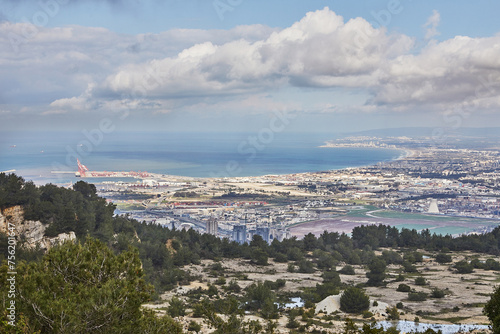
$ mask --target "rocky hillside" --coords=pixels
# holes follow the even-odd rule
[[[25,220],[24,215],[24,209],[18,205],[0,210],[0,233],[4,233],[7,234],[9,226],[14,226],[16,230],[16,235],[20,238],[17,240],[24,240],[24,246],[31,249],[38,247],[46,251],[56,244],[61,243],[67,240],[75,240],[77,235],[72,231],[65,233],[61,233],[54,237],[49,237],[45,236],[45,232],[48,226],[39,221]]]

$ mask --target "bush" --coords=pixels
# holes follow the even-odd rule
[[[226,279],[223,277],[219,277],[215,282],[216,285],[225,285],[226,283]]]
[[[264,265],[262,266],[268,265],[268,257],[266,252],[260,248],[254,248],[251,253],[251,256],[252,262],[258,265]]]
[[[335,271],[326,271],[322,274],[323,282],[326,283],[331,283],[334,285],[340,286],[341,282],[341,280],[339,274]]]
[[[231,280],[225,289],[227,291],[235,293],[239,293],[241,291],[241,287],[239,285],[235,279]]]
[[[183,302],[179,299],[177,297],[173,297],[167,309],[168,314],[173,317],[184,316],[185,314],[185,306]]]
[[[297,310],[293,309],[294,310],[291,310],[288,316],[288,321],[286,325],[286,327],[290,329],[297,328],[298,328],[300,324],[296,319],[296,318],[298,314]]]
[[[407,261],[404,261],[403,264],[403,270],[407,273],[413,273],[418,272],[418,269],[414,265]]]
[[[245,298],[247,301],[246,308],[250,310],[256,310],[261,309],[268,300],[274,303],[275,296],[269,286],[261,282],[256,283],[252,284],[246,288],[246,293]]]
[[[197,333],[201,331],[201,325],[195,321],[193,320],[189,323],[188,330],[188,331],[192,331]]]
[[[325,298],[331,295],[335,295],[338,294],[339,290],[339,286],[332,281],[333,282],[329,282],[321,284],[316,284],[316,287],[315,292],[320,298],[320,300]]]
[[[457,271],[457,272],[461,274],[465,274],[472,273],[473,271],[473,266],[466,261],[467,260],[464,260],[457,262],[454,267]]]
[[[402,302],[398,302],[396,305],[396,308],[401,309],[403,309],[404,306]]]
[[[192,317],[195,318],[202,318],[204,314],[204,310],[203,305],[202,303],[198,303],[194,304],[192,308],[193,308],[193,312]]]
[[[346,265],[338,272],[345,275],[355,275],[355,271],[353,267],[350,265]]]
[[[395,281],[398,282],[404,281],[405,279],[404,275],[400,274],[396,277]]]
[[[296,247],[291,247],[287,253],[287,256],[289,261],[298,261],[302,259],[303,257],[303,253],[300,249]]]
[[[288,262],[288,258],[285,254],[281,253],[277,253],[275,257],[274,256],[274,261],[280,263],[284,263]]]
[[[214,285],[209,285],[208,289],[206,290],[206,294],[211,297],[215,295],[218,295],[219,292],[216,286]]]
[[[444,298],[445,296],[445,292],[443,290],[436,288],[434,288],[431,293],[431,298]]]
[[[395,307],[387,307],[386,309],[387,315],[387,319],[390,320],[399,320],[400,318],[399,312],[397,308]]]
[[[426,285],[427,283],[425,277],[420,276],[415,279],[415,284],[421,286]]]
[[[224,273],[225,269],[220,262],[215,262],[210,266],[210,270],[219,274],[220,274]]]
[[[441,264],[448,263],[452,262],[452,258],[451,255],[443,253],[438,253],[435,258],[437,262]]]
[[[425,301],[427,298],[427,294],[424,292],[409,292],[408,295],[408,300],[411,301]]]
[[[300,260],[298,264],[298,272],[303,273],[314,273],[315,271],[314,267],[312,262],[304,259],[302,260]]]
[[[362,312],[363,319],[364,318],[371,318],[373,315],[373,313],[369,311],[366,310]]]
[[[285,286],[286,282],[286,280],[282,279],[277,279],[275,282],[267,280],[263,283],[272,290],[277,290]]]
[[[481,262],[478,258],[472,259],[470,263],[473,268],[478,269],[484,269],[485,265],[485,264]]]
[[[399,284],[399,285],[396,291],[401,292],[409,292],[411,291],[411,287],[409,285],[403,284]]]
[[[275,319],[279,318],[279,314],[278,305],[275,303],[270,299],[266,299],[262,307],[260,314],[264,319]]]
[[[494,260],[495,259],[487,259],[484,266],[484,269],[489,270],[491,270],[500,271],[500,264],[499,262]]]
[[[364,292],[364,291],[358,288],[354,287],[350,287],[345,290],[340,299],[340,308],[343,312],[350,313],[359,313],[363,311],[368,310],[370,305],[369,298]]]

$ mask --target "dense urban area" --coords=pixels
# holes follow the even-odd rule
[[[173,228],[192,228],[235,240],[241,243],[252,239],[253,234],[261,235],[269,243],[275,238],[280,240],[292,236],[304,236],[295,226],[306,221],[314,234],[319,235],[324,229],[349,233],[352,227],[365,223],[380,223],[400,225],[420,223],[442,217],[462,218],[446,222],[442,220],[442,225],[457,227],[449,230],[453,235],[491,231],[497,224],[496,220],[500,217],[500,174],[499,167],[500,155],[494,147],[464,148],[436,145],[432,146],[424,139],[414,140],[404,137],[382,139],[374,137],[353,137],[327,143],[326,147],[342,147],[346,146],[363,147],[398,148],[405,151],[403,157],[395,161],[365,167],[321,172],[285,175],[269,175],[257,177],[212,178],[202,179],[157,175],[137,181],[127,182],[106,181],[98,185],[98,193],[118,205],[119,212],[126,213],[141,221],[152,222]],[[365,221],[349,217],[349,213],[357,210],[361,213],[364,208],[372,208],[365,213]],[[419,216],[414,214],[428,214],[433,216]]]

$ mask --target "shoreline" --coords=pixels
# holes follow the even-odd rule
[[[280,173],[271,173],[259,175],[246,175],[224,176],[220,177],[214,176],[188,176],[163,173],[150,173],[149,179],[181,179],[194,181],[207,180],[235,180],[244,178],[249,179],[254,179],[266,177],[285,177],[299,175],[312,175],[318,173],[322,173],[334,171],[349,170],[354,170],[358,168],[363,168],[381,163],[391,162],[405,159],[416,154],[413,150],[402,148],[395,148],[364,146],[355,147],[351,146],[342,147],[321,145],[320,147],[342,148],[355,149],[367,149],[390,150],[396,150],[401,152],[399,156],[384,160],[379,160],[369,164],[354,166],[349,166],[332,169],[320,169],[313,171]],[[96,178],[101,180],[97,183],[102,183],[104,179],[111,181],[119,178],[107,177],[85,177],[66,179],[55,177],[43,177],[49,175],[53,176],[55,174],[50,174],[46,167],[40,167],[41,173],[34,172],[34,167],[28,170],[34,174],[21,174],[24,169],[18,169],[18,175],[37,184],[44,184],[43,179],[46,183],[65,184],[70,182],[74,184],[78,181],[85,181],[91,184]],[[133,178],[137,181],[149,178]],[[68,170],[66,173],[72,172]]]

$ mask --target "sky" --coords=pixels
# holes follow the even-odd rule
[[[262,129],[297,132],[342,132],[384,128],[423,126],[433,128],[488,127],[500,125],[500,101],[500,1],[443,0],[439,1],[417,0],[324,1],[316,0],[144,0],[0,0],[0,131],[68,130],[77,131],[105,130],[111,128],[126,131],[258,131]]]

